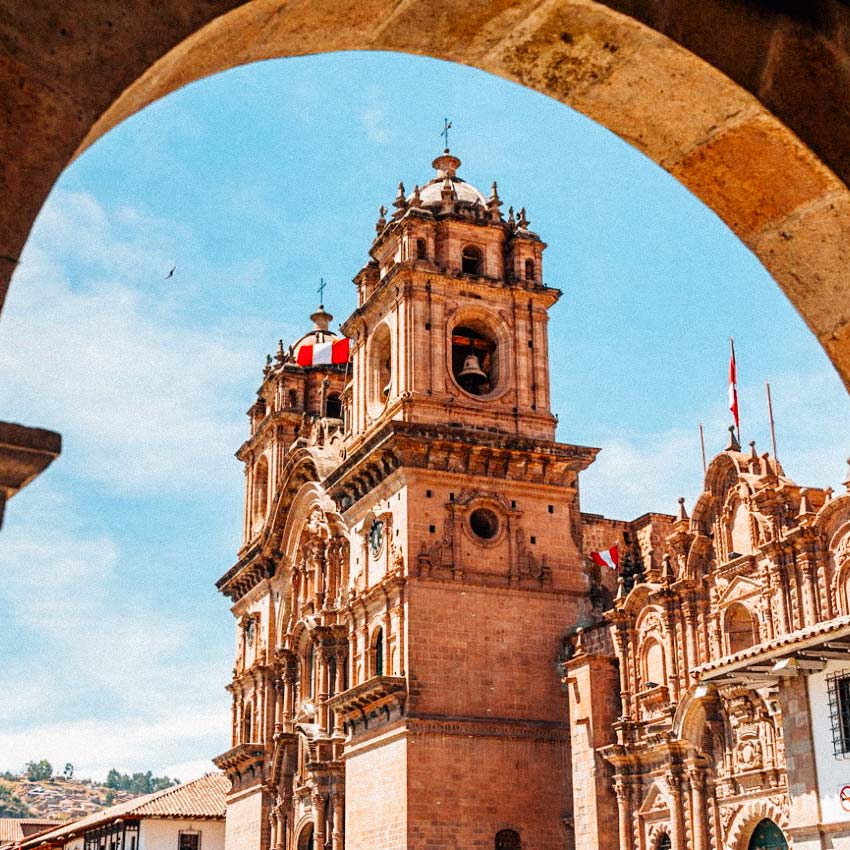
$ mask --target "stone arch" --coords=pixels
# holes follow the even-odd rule
[[[258,532],[268,516],[270,496],[269,491],[270,481],[268,457],[264,454],[256,462],[253,472],[253,498],[251,524],[252,536]]]
[[[227,0],[214,6],[199,0],[168,0],[156,6],[131,1],[116,18],[105,23],[100,12],[77,13],[54,0],[41,5],[7,4],[4,28],[10,59],[4,108],[11,117],[0,139],[7,168],[2,179],[3,196],[15,199],[0,212],[0,289],[4,289],[33,220],[57,175],[69,160],[126,117],[189,82],[235,66],[274,57],[345,50],[396,50],[464,63],[517,82],[567,104],[609,128],[650,157],[704,201],[755,252],[803,316],[848,385],[850,377],[850,321],[833,305],[850,294],[845,274],[850,242],[850,160],[847,141],[850,119],[842,95],[850,80],[847,44],[840,38],[850,22],[850,10],[837,0],[824,0],[816,13],[791,6],[745,5],[704,0],[698,24],[683,3],[626,4],[634,17],[620,13],[621,0],[574,0],[542,5],[535,0],[469,5],[460,0],[445,0],[442,15],[422,14],[422,4],[378,0],[365,16],[356,0],[340,0],[329,7],[275,0]]]
[[[727,850],[748,850],[749,842],[753,832],[759,823],[765,819],[772,820],[783,832],[787,832],[787,817],[785,811],[770,800],[764,798],[746,802],[735,814],[727,830],[723,846]]]
[[[757,618],[743,602],[733,602],[725,610],[723,614],[723,629],[726,639],[729,653],[735,653],[748,648],[757,643],[759,639],[758,624]]]
[[[723,739],[724,721],[721,705],[715,688],[702,685],[693,685],[678,703],[673,719],[672,728],[673,735],[688,744],[696,753],[711,757],[722,750],[724,743]]]
[[[373,629],[370,639],[369,664],[370,669],[369,672],[370,676],[377,676],[388,675],[387,667],[386,634],[383,624],[380,624]]]
[[[655,636],[650,636],[641,643],[640,650],[640,667],[643,687],[647,688],[651,686],[666,686],[668,673],[668,666],[665,648],[661,640]]]
[[[296,846],[297,850],[315,850],[314,845],[314,825],[311,819],[300,826],[296,834],[298,835]]]

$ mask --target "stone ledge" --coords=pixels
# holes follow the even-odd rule
[[[44,429],[24,426],[16,423],[0,422],[0,526],[2,521],[5,502],[13,496],[45,470],[61,452],[61,437],[58,433]]]

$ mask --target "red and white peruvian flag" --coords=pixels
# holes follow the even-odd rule
[[[734,340],[730,338],[731,351],[729,369],[728,402],[729,411],[733,414],[736,429],[740,429],[739,418],[737,383],[736,362],[734,346]]]
[[[297,364],[301,366],[334,365],[347,363],[350,355],[350,338],[341,339],[312,345],[301,345],[297,355]]]
[[[597,565],[609,568],[616,571],[619,564],[619,557],[618,544],[606,550],[598,552],[590,552],[590,557]]]

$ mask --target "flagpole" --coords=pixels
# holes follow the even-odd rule
[[[705,446],[704,437],[704,431],[703,424],[699,422],[699,428],[701,449],[703,470],[705,476],[707,472],[707,467]]]
[[[772,404],[771,391],[770,385],[768,381],[765,381],[766,387],[768,406],[773,455],[775,463],[778,465],[778,461],[776,445],[775,426],[774,416]]]
[[[730,336],[731,357],[732,361],[735,365],[735,379],[734,383],[737,408],[736,415],[736,424],[738,444],[740,445],[741,440],[740,429],[740,408],[737,396],[737,364],[734,346],[734,338]]]

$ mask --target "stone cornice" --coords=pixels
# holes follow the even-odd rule
[[[340,715],[344,722],[350,722],[382,710],[401,709],[405,704],[407,697],[407,683],[405,677],[391,676],[374,676],[364,682],[338,694],[327,701],[327,706]]]
[[[265,745],[261,743],[242,743],[211,759],[217,767],[227,773],[243,773],[249,769],[261,770],[265,755]]]
[[[375,484],[399,467],[427,469],[556,486],[568,486],[569,475],[587,468],[600,450],[594,448],[456,427],[417,424],[392,420],[370,436],[363,445],[324,479],[323,486],[337,501],[349,501],[348,507],[368,492]]]

